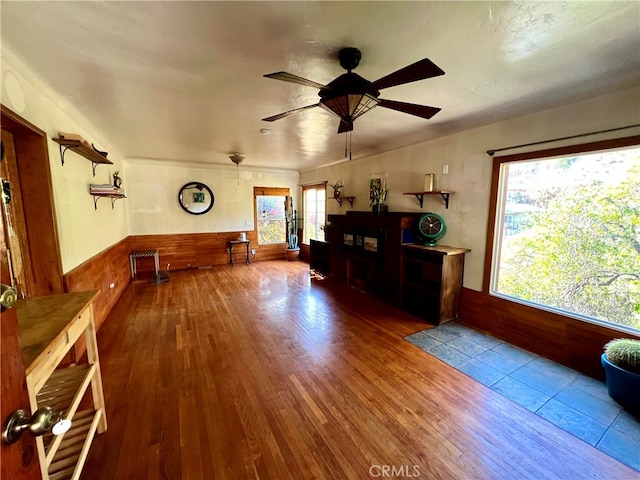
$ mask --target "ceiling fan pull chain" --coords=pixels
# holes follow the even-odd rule
[[[348,132],[346,132],[345,137],[345,150],[344,157],[347,158],[348,148]]]
[[[349,161],[353,160],[352,159],[352,146],[351,142],[352,138],[352,132],[348,132],[349,138]]]

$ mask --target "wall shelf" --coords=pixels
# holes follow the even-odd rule
[[[122,194],[115,193],[111,194],[106,194],[90,193],[94,198],[94,209],[97,210],[97,202],[99,198],[109,198],[111,199],[112,209],[114,209],[114,204],[116,200],[121,199],[127,198],[126,195]]]
[[[353,206],[353,202],[355,198],[355,196],[342,196],[338,197],[333,197],[333,199],[337,201],[340,206],[341,207],[342,207],[343,201],[343,199],[347,200],[352,208]]]
[[[59,144],[62,165],[64,166],[64,157],[67,150],[71,150],[81,156],[92,162],[92,167],[93,175],[95,178],[95,170],[98,164],[114,164],[112,162],[102,155],[94,150],[86,146],[81,142],[77,140],[70,140],[62,138],[54,138],[53,141]]]
[[[445,208],[448,209],[449,207],[449,195],[456,192],[448,191],[431,191],[429,192],[407,192],[402,195],[411,195],[415,196],[419,203],[421,208],[423,208],[423,201],[425,195],[441,195],[445,203]]]

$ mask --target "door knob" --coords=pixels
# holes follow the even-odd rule
[[[64,419],[64,412],[55,412],[52,408],[44,406],[36,410],[32,416],[28,417],[26,411],[22,409],[16,410],[8,419],[2,434],[2,438],[6,444],[10,444],[15,443],[26,429],[34,436],[40,436],[50,431],[54,435],[61,435],[67,432],[71,428],[72,421]]]
[[[3,310],[10,308],[14,306],[18,298],[17,292],[10,286],[4,284],[0,284],[0,304]]]

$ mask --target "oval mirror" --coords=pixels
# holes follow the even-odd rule
[[[182,187],[179,192],[178,199],[181,206],[186,212],[196,215],[201,215],[212,209],[215,200],[213,192],[208,186],[200,182],[190,182]]]

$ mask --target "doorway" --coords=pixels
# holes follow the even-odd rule
[[[10,241],[11,248],[19,250],[11,253],[13,273],[21,297],[50,295],[64,292],[61,262],[46,133],[4,106],[0,105],[2,132],[3,161],[2,172],[2,186],[5,198],[10,197],[11,206],[3,204],[13,230],[7,234],[13,237]]]

